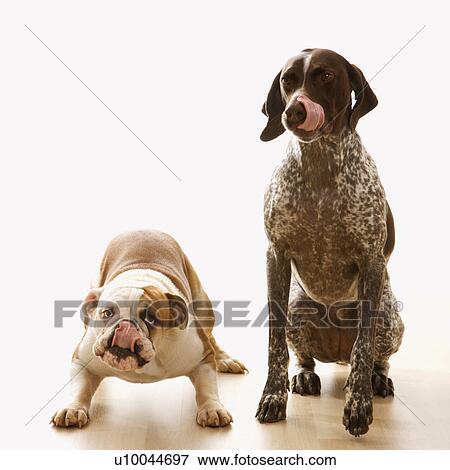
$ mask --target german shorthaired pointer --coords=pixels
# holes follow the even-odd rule
[[[262,141],[270,141],[288,130],[293,134],[284,160],[275,172],[265,194],[265,228],[269,241],[267,256],[268,297],[270,313],[269,364],[268,376],[256,415],[260,422],[275,422],[286,418],[287,392],[289,388],[288,367],[289,358],[288,344],[296,354],[301,370],[291,381],[292,392],[307,395],[320,395],[320,378],[314,373],[315,359],[325,362],[346,362],[352,366],[345,386],[346,394],[343,421],[345,428],[354,436],[366,434],[372,421],[372,395],[386,396],[393,394],[393,383],[388,377],[389,357],[399,349],[403,333],[403,326],[390,285],[386,265],[394,246],[395,235],[393,218],[373,160],[363,146],[355,128],[358,120],[377,105],[377,99],[360,70],[334,51],[320,49],[305,49],[301,54],[289,60],[275,78],[263,107],[268,123],[261,135]],[[352,90],[356,100],[352,108]]]

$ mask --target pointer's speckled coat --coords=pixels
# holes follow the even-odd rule
[[[374,162],[363,146],[355,128],[357,120],[376,106],[377,100],[360,71],[333,51],[315,49],[306,51],[289,61],[275,79],[263,109],[269,121],[260,138],[271,141],[287,128],[294,134],[288,147],[286,157],[274,174],[265,195],[264,216],[269,246],[267,254],[268,295],[271,317],[268,379],[256,414],[261,423],[285,419],[288,387],[288,343],[297,356],[302,371],[292,379],[292,393],[316,395],[320,394],[320,379],[314,372],[314,358],[326,362],[350,362],[351,369],[346,385],[346,399],[343,422],[351,434],[358,436],[367,432],[372,419],[372,393],[384,396],[393,393],[392,381],[387,378],[389,368],[388,359],[400,347],[404,327],[396,310],[396,301],[390,287],[386,265],[394,246],[394,222]],[[298,96],[305,96],[324,108],[325,122],[319,130],[305,132],[300,124],[305,120],[306,110]],[[356,104],[352,110],[350,94],[353,89],[356,95]],[[371,314],[378,310],[378,321],[371,321]],[[339,309],[336,301],[348,308]]]

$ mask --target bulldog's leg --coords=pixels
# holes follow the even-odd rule
[[[231,373],[244,373],[248,370],[242,362],[233,358],[223,350],[217,343],[212,333],[215,321],[214,311],[210,300],[203,288],[197,275],[189,260],[185,258],[189,281],[194,301],[193,306],[198,323],[203,329],[209,338],[211,344],[215,352],[216,364],[218,372]]]
[[[385,274],[385,259],[381,257],[368,261],[362,268],[359,291],[359,297],[362,301],[360,323],[358,327],[358,334],[351,353],[351,370],[345,386],[346,394],[346,401],[344,409],[343,423],[345,427],[352,435],[357,436],[367,433],[373,418],[373,410],[372,373],[374,365],[374,344],[377,320],[375,316],[379,313]]]
[[[287,393],[289,386],[288,370],[289,354],[286,339],[287,313],[291,272],[290,260],[284,251],[270,247],[267,253],[268,304],[269,308],[269,345],[268,374],[265,386],[256,414],[257,419],[262,423],[273,422],[286,419]]]
[[[231,373],[242,374],[249,371],[248,370],[245,365],[240,361],[231,357],[229,354],[222,350],[215,339],[213,335],[211,335],[210,338],[211,345],[213,346],[215,353],[216,363],[216,367],[219,372],[226,373]]]
[[[219,399],[217,383],[217,375],[213,360],[207,362],[203,362],[198,366],[194,370],[189,376],[191,381],[194,386],[196,392],[197,412],[196,422],[203,427],[221,427],[229,425],[233,420],[231,414],[224,408]]]
[[[89,410],[92,398],[100,383],[102,378],[93,374],[83,365],[74,361],[71,367],[71,379],[72,401],[66,406],[57,411],[52,418],[51,423],[59,427],[64,427],[77,426],[80,428],[87,424],[89,420]]]

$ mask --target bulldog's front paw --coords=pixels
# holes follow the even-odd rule
[[[50,423],[58,427],[71,427],[76,426],[81,428],[87,424],[89,420],[89,416],[87,411],[83,408],[62,408],[54,414]]]
[[[203,427],[223,427],[229,425],[233,420],[231,414],[219,403],[210,403],[205,405],[198,409],[197,415],[196,419],[198,424]]]
[[[262,423],[266,423],[275,422],[286,419],[287,395],[287,391],[279,391],[281,392],[269,393],[263,393],[256,414],[256,418]]]
[[[217,359],[216,363],[216,367],[217,371],[224,373],[245,374],[243,373],[248,372],[248,370],[244,364],[238,360],[230,357],[225,357],[223,358]]]
[[[373,413],[372,398],[370,394],[362,394],[358,392],[354,392],[348,394],[344,409],[343,423],[345,427],[350,433],[356,437],[358,437],[368,432],[369,426],[373,420]]]

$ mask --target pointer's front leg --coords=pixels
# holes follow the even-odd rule
[[[290,262],[284,251],[277,251],[273,248],[269,248],[267,256],[268,301],[269,313],[269,344],[268,375],[262,396],[257,410],[256,417],[261,423],[274,422],[286,419],[286,411],[289,382],[288,372],[289,356],[286,339],[287,313],[291,271]]]

